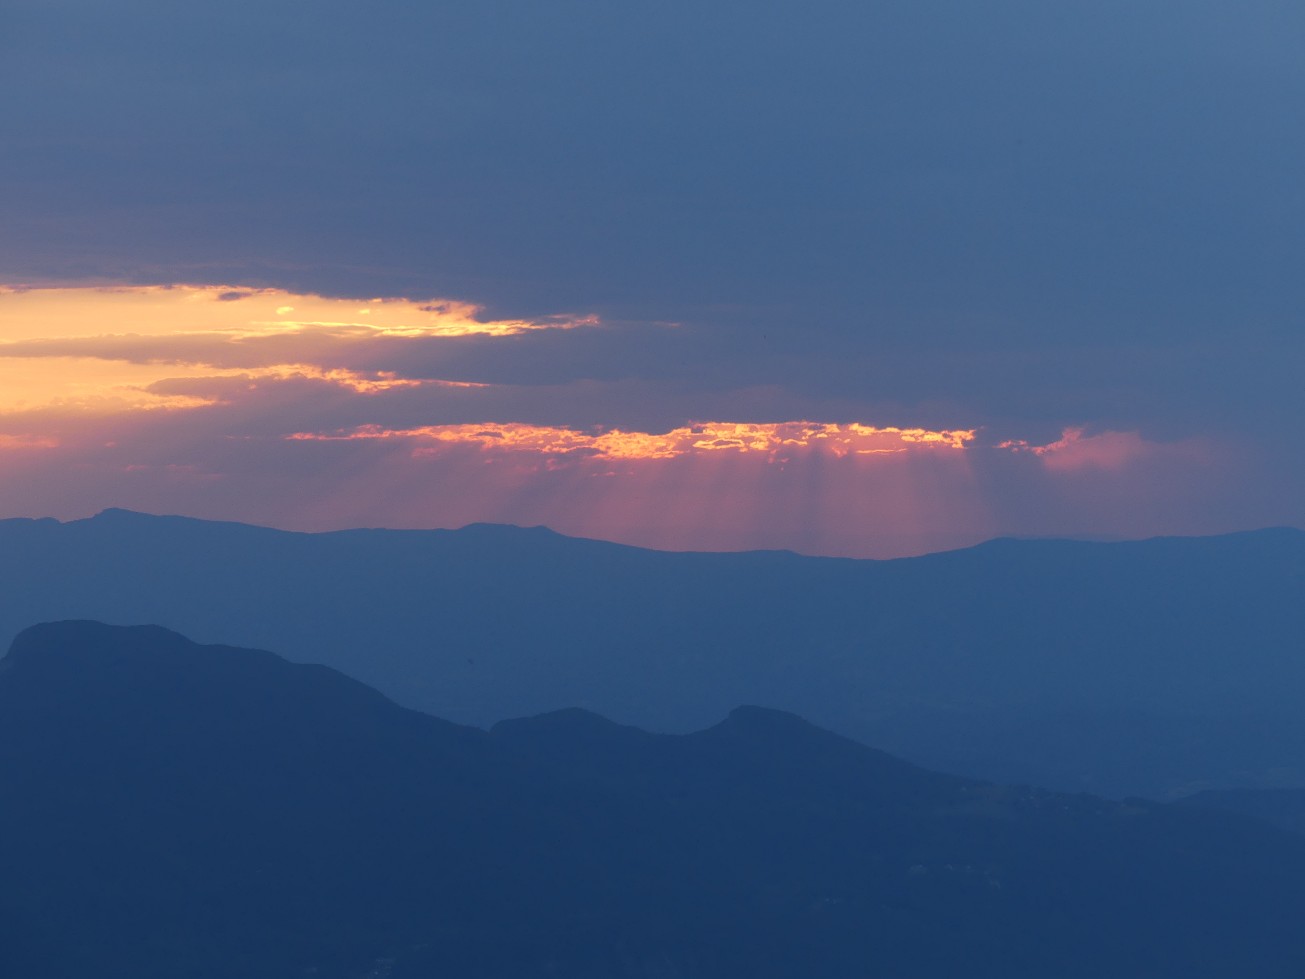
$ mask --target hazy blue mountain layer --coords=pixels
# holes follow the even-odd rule
[[[407,710],[329,668],[291,664],[269,653],[195,645],[166,629],[73,622],[39,626],[19,636],[0,670],[0,972],[56,979],[226,979],[232,977],[527,979],[864,977],[1034,979],[1293,977],[1305,968],[1298,912],[1305,898],[1305,838],[1225,812],[993,786],[929,772],[772,710],[742,707],[709,729],[683,736],[647,734],[574,709],[476,731]]]
[[[1305,789],[1231,789],[1227,790],[1206,790],[1180,800],[1181,805],[1240,813],[1294,832],[1305,834]]]
[[[154,621],[202,640],[277,649],[293,660],[325,663],[376,687],[401,703],[475,726],[575,705],[648,729],[681,733],[707,725],[741,702],[797,712],[831,729],[917,761],[971,775],[1107,793],[1166,797],[1210,787],[1305,786],[1305,533],[1293,530],[1127,543],[998,540],[972,549],[891,562],[799,557],[790,553],[696,554],[665,553],[562,537],[546,530],[477,525],[458,531],[360,531],[307,535],[222,523],[109,511],[89,520],[0,521],[0,642],[36,621],[77,617],[127,624]]]

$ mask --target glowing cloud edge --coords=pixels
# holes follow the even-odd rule
[[[801,421],[774,423],[712,422],[693,423],[661,434],[618,429],[584,430],[519,423],[434,425],[400,429],[369,425],[327,433],[297,432],[285,437],[292,441],[408,440],[433,446],[473,445],[481,448],[558,455],[578,454],[611,460],[670,459],[687,455],[729,452],[775,456],[788,449],[815,448],[836,456],[893,454],[921,449],[962,450],[975,439],[975,430],[937,430]]]

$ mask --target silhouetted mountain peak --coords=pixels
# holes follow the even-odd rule
[[[21,631],[14,639],[4,660],[15,659],[21,661],[36,657],[53,657],[72,655],[91,655],[102,657],[137,658],[162,653],[172,655],[215,647],[204,647],[177,632],[155,624],[117,625],[94,620],[65,620],[35,624]],[[271,660],[280,659],[273,654],[242,649],[238,651]]]
[[[39,665],[52,670],[72,668],[89,657],[101,660],[131,658],[149,655],[147,651],[181,653],[196,645],[178,633],[156,625],[117,626],[91,620],[66,620],[38,624],[26,628],[14,638],[7,653],[0,662],[0,670],[11,672]]]
[[[779,741],[795,744],[821,743],[831,746],[850,746],[866,750],[865,746],[815,725],[795,714],[782,710],[751,705],[742,705],[731,710],[725,720],[699,733],[699,737],[759,743]]]
[[[232,522],[218,521],[207,521],[185,516],[165,514],[152,514],[123,508],[111,507],[101,510],[85,521],[101,525],[130,526],[135,525],[139,526],[154,525],[162,523],[174,524],[183,522],[193,524],[215,523],[228,525]]]
[[[776,730],[815,729],[813,725],[797,715],[783,710],[752,705],[741,705],[731,710],[724,724],[737,726],[747,729]]]
[[[388,712],[420,718],[422,723],[458,727],[399,707],[375,690],[326,666],[291,663],[266,650],[196,644],[176,632],[154,625],[117,626],[95,621],[76,620],[38,624],[18,634],[0,665],[0,702],[13,710],[45,712],[51,725],[63,718],[100,719],[109,724],[114,716],[131,716],[136,724],[172,723],[177,714],[191,714],[197,722],[233,728],[242,718],[284,726],[328,722],[333,717],[349,723]]]
[[[463,526],[458,530],[472,534],[493,535],[527,534],[537,537],[560,537],[564,536],[544,525],[533,525],[527,526],[512,524],[505,524],[486,522],[474,522]]]
[[[157,518],[161,516],[119,507],[107,507],[95,514],[91,519],[106,520],[129,519],[144,519]]]
[[[491,728],[491,734],[514,740],[530,738],[576,738],[607,737],[636,735],[647,736],[645,731],[619,724],[593,712],[580,708],[565,708],[530,717],[510,719],[499,722]]]

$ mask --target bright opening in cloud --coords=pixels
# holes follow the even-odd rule
[[[91,412],[117,411],[129,408],[189,408],[209,403],[207,398],[160,393],[152,387],[161,381],[203,377],[312,378],[367,393],[428,384],[474,386],[476,382],[404,377],[393,371],[355,369],[346,363],[349,351],[365,343],[450,339],[474,336],[505,338],[525,333],[597,325],[595,317],[555,317],[538,321],[485,319],[475,304],[446,300],[416,301],[400,298],[340,299],[275,289],[181,284],[137,286],[0,286],[0,411],[22,411],[50,407]]]
[[[172,284],[136,286],[0,286],[0,315],[5,341],[127,334],[151,336],[220,332],[234,338],[325,328],[346,328],[384,335],[457,337],[470,335],[509,336],[534,330],[596,325],[596,317],[557,317],[542,321],[484,319],[476,304],[445,299],[418,301],[402,298],[371,298],[365,301],[293,293],[279,289],[213,285]]]

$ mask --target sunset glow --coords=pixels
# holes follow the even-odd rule
[[[530,523],[659,547],[786,547],[820,553],[881,555],[967,544],[988,535],[1125,537],[1305,524],[1305,452],[1301,448],[1298,149],[1288,119],[1302,70],[1290,7],[1188,22],[1133,4],[1125,26],[1106,8],[1005,18],[904,3],[722,9],[525,5],[508,17],[494,5],[244,5],[26,5],[0,29],[12,75],[0,242],[0,514],[81,517],[109,505],[321,530],[352,525],[445,527],[468,521]]]
[[[1024,440],[1006,440],[997,445],[998,449],[1018,453],[1028,453],[1039,459],[1046,469],[1053,472],[1070,473],[1086,469],[1119,470],[1134,462],[1146,459],[1160,451],[1201,459],[1208,453],[1208,448],[1196,440],[1187,440],[1162,447],[1145,439],[1137,432],[1106,431],[1090,434],[1082,427],[1066,428],[1059,440],[1037,446]]]
[[[219,285],[172,284],[129,286],[0,286],[0,322],[4,323],[4,342],[124,334],[148,336],[217,333],[236,339],[320,329],[345,329],[371,335],[456,337],[469,335],[510,336],[534,330],[596,325],[596,317],[559,317],[542,323],[523,320],[492,321],[480,317],[481,308],[471,303],[443,299],[419,301],[402,298],[345,299],[294,293],[280,289]]]
[[[0,286],[0,411],[28,411],[48,407],[86,412],[196,407],[213,402],[211,398],[159,391],[152,387],[163,380],[233,377],[316,380],[364,394],[425,385],[476,387],[476,382],[399,376],[392,370],[358,370],[346,364],[323,362],[360,343],[450,339],[473,336],[504,338],[532,331],[597,325],[594,317],[556,317],[546,321],[486,320],[474,304],[443,300],[421,302],[391,298],[350,300],[247,287],[180,285],[31,287]]]
[[[0,504],[12,512],[82,516],[104,502],[155,511],[180,511],[308,530],[353,526],[455,526],[474,521],[545,524],[563,532],[670,549],[785,547],[810,553],[891,557],[977,542],[1000,531],[1005,518],[990,486],[1015,482],[1027,493],[1060,494],[1071,509],[1113,493],[1138,498],[1136,476],[1161,466],[1185,473],[1208,465],[1209,453],[1196,443],[1154,444],[1137,432],[1067,428],[1057,441],[998,438],[977,423],[933,427],[864,421],[713,419],[688,401],[663,400],[667,426],[613,423],[629,396],[624,381],[593,381],[584,362],[555,354],[556,384],[533,383],[534,358],[555,344],[614,335],[592,316],[553,316],[530,320],[490,320],[471,302],[374,297],[362,300],[227,285],[0,287]],[[683,334],[663,329],[646,337],[659,343]],[[597,398],[577,419],[574,405]],[[514,356],[519,367],[505,372],[499,366]]]
[[[523,424],[427,426],[400,431],[367,425],[349,432],[327,434],[295,433],[287,437],[296,440],[404,439],[419,443],[468,444],[490,449],[557,455],[581,454],[604,459],[670,459],[693,453],[759,453],[775,459],[791,448],[820,449],[834,456],[895,454],[917,449],[962,449],[975,438],[975,431],[929,431],[922,429],[881,428],[855,423],[845,425],[796,421],[770,424],[710,422],[681,427],[661,434],[615,430],[595,432]]]

